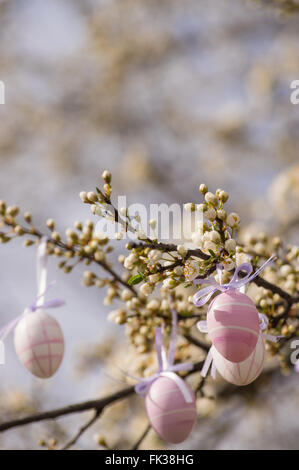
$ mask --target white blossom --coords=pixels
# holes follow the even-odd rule
[[[169,288],[174,287],[175,283],[173,280],[174,279],[168,278],[164,280],[163,283],[163,287],[165,288]]]
[[[229,214],[227,218],[227,224],[232,228],[233,228],[237,227],[240,222],[240,218],[238,214],[233,212]]]
[[[157,299],[153,299],[147,304],[147,308],[150,310],[158,310],[160,307],[160,301]]]
[[[128,289],[124,289],[121,294],[121,298],[123,301],[127,301],[132,299],[133,295],[133,293]]]
[[[221,238],[219,233],[217,231],[213,230],[214,231],[209,232],[209,236],[210,240],[211,241],[215,243],[216,243],[220,242]]]
[[[236,248],[236,241],[234,239],[230,239],[225,242],[225,249],[230,253],[235,252]]]
[[[223,268],[228,271],[232,270],[235,266],[235,262],[230,258],[226,258],[228,259],[222,261]]]
[[[199,272],[199,267],[197,262],[190,260],[192,261],[187,261],[184,268],[184,274],[187,281],[191,281],[195,279],[198,276]]]
[[[141,293],[146,296],[150,295],[153,291],[153,287],[152,285],[148,283],[143,283],[140,289],[140,291]]]

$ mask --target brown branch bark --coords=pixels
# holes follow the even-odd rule
[[[82,412],[88,410],[94,410],[100,414],[104,409],[104,408],[117,401],[127,397],[134,393],[134,387],[130,387],[100,399],[87,401],[52,410],[43,412],[36,413],[31,415],[6,422],[0,424],[0,432],[13,428],[35,422],[39,422],[45,420],[54,419],[66,415],[74,413]]]
[[[110,274],[114,280],[128,289],[135,295],[137,295],[137,293],[133,286],[130,285],[126,282],[109,266],[105,262],[101,261],[97,261],[94,257],[89,255],[86,253],[82,252],[78,249],[73,246],[70,246],[63,242],[55,240],[48,236],[48,241],[55,246],[59,247],[65,251],[71,251],[74,255],[79,256],[83,259],[86,259],[96,264]],[[22,227],[25,234],[41,239],[45,235],[37,229],[33,228],[30,230],[23,226]],[[10,226],[12,225],[6,222],[5,223]]]
[[[209,345],[198,339],[193,337],[191,334],[185,334],[183,335],[186,340],[203,350],[207,352],[209,351],[210,347]]]
[[[134,248],[148,248],[159,249],[165,251],[177,251],[177,246],[174,244],[169,244],[157,242],[158,243],[145,243],[139,242],[141,243],[130,243],[133,249]],[[202,250],[198,249],[191,249],[187,250],[186,258],[191,256],[195,256],[204,260],[208,260],[210,257],[209,255],[205,254]]]

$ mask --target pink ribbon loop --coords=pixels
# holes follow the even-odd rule
[[[53,299],[49,301],[45,301],[45,295],[50,288],[55,284],[55,280],[47,285],[46,283],[47,277],[47,253],[46,249],[47,245],[47,237],[42,237],[40,245],[38,249],[37,258],[37,277],[38,293],[34,301],[30,306],[26,307],[24,311],[10,322],[3,327],[0,331],[0,341],[3,341],[14,329],[22,317],[27,314],[35,312],[40,309],[46,309],[57,308],[66,305],[64,301],[60,299]]]
[[[223,284],[217,282],[214,278],[204,279],[195,279],[193,282],[196,284],[207,284],[208,286],[195,293],[193,297],[193,303],[198,307],[202,306],[209,301],[213,294],[218,291],[223,292],[227,291],[231,289],[238,289],[247,284],[257,276],[271,263],[277,258],[273,254],[265,263],[252,274],[252,265],[249,263],[244,263],[238,266],[235,271],[233,276],[229,283]],[[243,278],[239,279],[238,276],[241,271],[245,271],[247,274]]]
[[[150,377],[140,379],[138,384],[135,387],[135,392],[143,397],[145,397],[150,387],[155,380],[162,376],[168,377],[175,381],[180,388],[185,398],[186,402],[191,402],[193,399],[188,389],[185,384],[175,373],[176,372],[193,369],[193,364],[188,362],[178,364],[174,364],[176,346],[177,328],[177,313],[172,309],[172,328],[170,342],[167,356],[163,346],[162,333],[162,329],[156,327],[155,340],[158,362],[158,371]]]

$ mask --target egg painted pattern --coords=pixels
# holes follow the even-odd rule
[[[241,293],[236,290],[230,290],[217,296],[210,305],[207,316],[207,324],[209,336],[214,346],[223,357],[232,362],[240,362],[246,360],[253,351],[256,346],[260,332],[258,312],[252,300],[246,295]]]
[[[247,385],[255,380],[261,374],[265,360],[265,347],[263,335],[260,334],[256,347],[250,356],[245,361],[238,363],[234,363],[224,358],[213,345],[211,350],[216,369],[225,380],[236,385],[241,386]]]
[[[15,349],[20,362],[34,375],[40,378],[49,378],[57,371],[62,361],[64,353],[64,337],[60,326],[56,319],[41,310],[36,312],[26,314],[18,323],[15,329],[14,338]]]

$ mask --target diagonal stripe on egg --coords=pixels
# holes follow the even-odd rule
[[[229,382],[239,386],[247,385],[255,380],[261,374],[265,360],[265,347],[263,335],[260,333],[256,347],[249,357],[244,361],[237,363],[229,361],[222,356],[213,345],[211,349],[212,356],[217,370],[224,379]]]
[[[207,324],[209,337],[217,351],[226,359],[233,362],[241,362],[247,359],[254,350],[256,346],[260,332],[258,311],[250,298],[246,295],[232,289],[217,296],[210,304],[207,316]]]
[[[176,380],[171,380],[171,374],[167,377],[162,376],[153,382],[146,396],[145,402],[147,414],[150,422],[155,431],[166,441],[170,443],[177,444],[184,441],[190,434],[194,426],[196,419],[196,412],[195,395],[187,383],[183,381],[180,377],[176,376]],[[178,385],[178,381],[181,381],[183,386],[187,388],[192,400],[187,403],[181,389]]]

